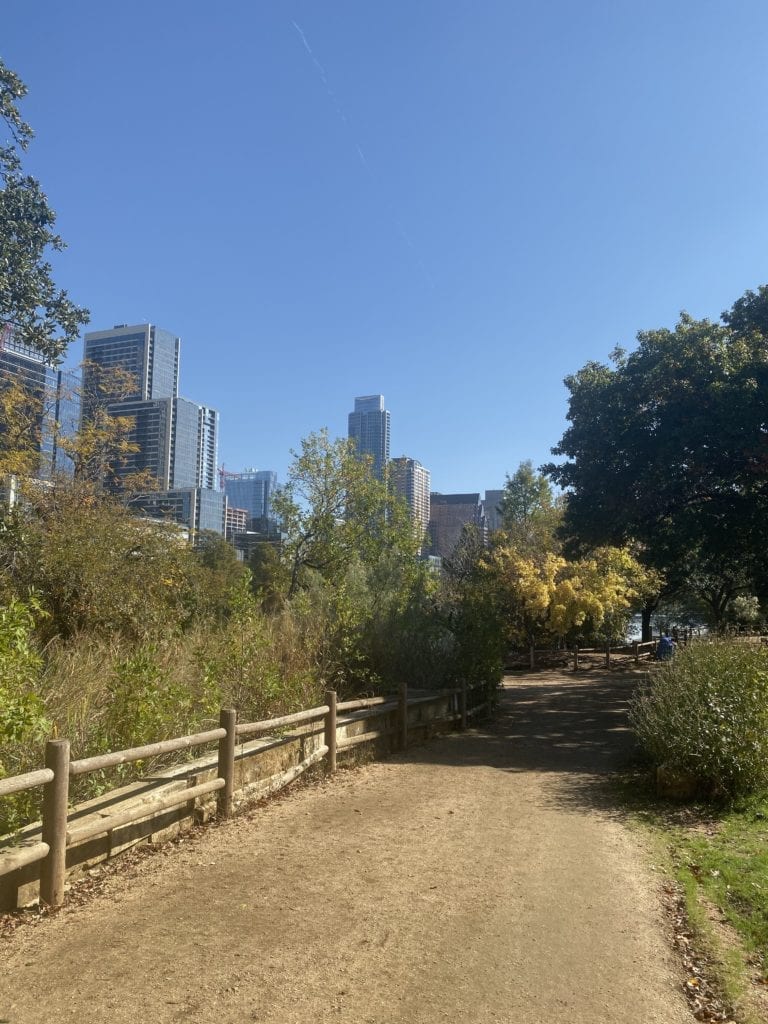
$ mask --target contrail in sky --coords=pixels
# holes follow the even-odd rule
[[[326,87],[328,87],[327,76],[325,70],[320,62],[315,56],[311,48],[304,32],[295,20],[291,20],[293,25],[300,37],[306,51],[309,55],[319,72]]]
[[[414,244],[408,235],[399,219],[393,202],[386,197],[352,129],[351,123],[329,83],[328,76],[324,67],[315,54],[302,27],[292,18],[291,22],[316,70],[337,114],[349,132],[361,163],[390,213],[393,219],[396,232],[417,258],[416,263],[424,275],[430,287],[434,287],[434,281],[423,260],[419,255]]]

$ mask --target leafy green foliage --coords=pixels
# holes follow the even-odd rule
[[[31,490],[22,512],[5,512],[9,529],[0,530],[0,568],[5,565],[5,586],[20,595],[33,586],[47,617],[42,626],[43,637],[72,637],[82,632],[143,638],[188,625],[207,599],[200,585],[199,567],[191,550],[171,531],[161,525],[136,519],[117,501],[82,486]]]
[[[55,216],[38,182],[22,171],[21,153],[26,150],[33,136],[32,129],[22,120],[17,103],[28,91],[20,78],[0,60],[0,115],[12,138],[0,149],[0,325],[10,324],[24,341],[40,350],[55,361],[77,337],[80,326],[88,322],[88,312],[71,303],[65,291],[57,289],[52,278],[52,269],[46,258],[46,250],[63,250],[64,242],[54,231]]]
[[[158,646],[150,642],[137,646],[129,655],[119,659],[113,664],[109,684],[111,699],[99,723],[99,729],[94,739],[98,747],[103,750],[126,748],[146,743],[150,737],[155,741],[182,735],[194,729],[197,724],[218,714],[219,695],[214,687],[208,687],[200,693],[184,685],[161,660]]]
[[[41,610],[33,597],[25,602],[13,599],[0,610],[0,777],[21,773],[29,767],[39,767],[34,762],[35,755],[39,753],[41,740],[49,731],[51,725],[39,692],[43,660],[35,645],[34,634],[36,617],[40,618]],[[0,810],[0,833],[11,830],[37,814],[40,793],[32,791],[19,793],[5,799]]]
[[[632,543],[645,564],[665,573],[667,597],[687,590],[705,602],[713,624],[719,625],[731,600],[749,589],[761,596],[768,588],[765,553],[768,548],[768,436],[765,417],[768,391],[768,288],[747,293],[719,323],[694,319],[684,312],[674,330],[641,331],[635,352],[614,351],[611,367],[593,361],[565,381],[569,392],[569,426],[554,452],[567,460],[543,468],[569,492],[565,528],[580,546]]]
[[[38,740],[50,727],[42,703],[36,692],[43,664],[42,658],[34,645],[35,615],[40,615],[41,609],[34,599],[24,602],[13,599],[7,606],[0,608],[0,744],[21,742],[28,739]]]
[[[487,568],[482,538],[474,527],[466,526],[456,548],[446,565],[445,579],[438,594],[438,607],[449,634],[442,640],[450,657],[448,682],[459,682],[463,680],[470,684],[485,684],[492,692],[501,677],[503,669],[503,661],[508,642],[506,610]]]
[[[534,471],[532,464],[529,460],[522,463],[513,476],[507,476],[500,507],[502,518],[502,527],[507,543],[521,553],[531,555],[547,551],[556,552],[561,547],[556,535],[563,516],[563,501],[554,497],[548,477]]]
[[[631,706],[631,720],[640,741],[654,763],[694,774],[711,793],[731,796],[749,792],[768,784],[768,652],[760,646],[725,642],[714,644],[695,644],[678,652],[675,658],[655,672]]]
[[[304,438],[289,470],[287,483],[273,500],[273,511],[281,522],[285,538],[282,550],[283,594],[290,599],[316,572],[329,581],[341,579],[355,559],[367,566],[374,565],[384,552],[399,552],[404,563],[414,559],[418,548],[410,518],[403,504],[388,492],[386,485],[374,477],[370,459],[359,459],[353,442],[346,439],[331,440],[324,430]]]

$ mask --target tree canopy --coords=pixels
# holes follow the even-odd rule
[[[714,622],[720,622],[729,601],[751,585],[766,593],[768,522],[768,287],[747,293],[717,322],[695,319],[683,312],[675,328],[639,332],[637,349],[629,354],[616,348],[609,365],[591,362],[564,381],[570,393],[568,418],[570,424],[553,453],[567,460],[542,467],[568,494],[565,526],[576,548],[604,544],[632,544],[644,563],[665,573],[669,594],[687,587],[708,604]]]
[[[23,173],[21,155],[28,147],[34,133],[19,113],[18,102],[28,91],[19,77],[0,60],[0,115],[11,137],[0,147],[0,329],[9,328],[27,344],[41,351],[50,361],[55,362],[78,335],[80,327],[88,321],[88,311],[73,304],[65,291],[57,288],[52,278],[52,268],[46,257],[48,251],[60,251],[66,246],[54,230],[56,216],[37,180]]]
[[[354,559],[372,567],[385,554],[400,553],[408,563],[415,559],[418,544],[407,508],[374,476],[370,460],[358,456],[353,442],[343,439],[332,440],[324,430],[302,439],[300,452],[293,452],[294,460],[289,470],[287,483],[274,498],[273,507],[284,531],[283,563],[288,575],[286,591],[288,597],[293,596],[300,587],[307,570],[315,571],[328,581],[340,578]]]
[[[500,504],[502,527],[509,543],[518,550],[531,554],[555,549],[560,547],[555,536],[562,517],[562,504],[553,494],[551,485],[546,476],[535,471],[531,461],[527,460],[521,463],[513,476],[507,476]]]

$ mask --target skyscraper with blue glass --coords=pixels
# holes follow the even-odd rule
[[[383,480],[390,452],[390,413],[385,408],[384,396],[379,395],[355,397],[353,410],[348,417],[348,436],[355,444],[358,454],[371,456],[373,473],[379,480]]]
[[[157,491],[184,488],[215,489],[218,427],[218,411],[178,396],[180,339],[170,332],[149,324],[136,325],[117,325],[110,330],[86,333],[85,338],[83,385],[83,416],[86,420],[94,402],[105,403],[110,415],[132,418],[133,425],[129,439],[137,449],[124,457],[119,471],[122,478],[139,473],[149,474]]]
[[[251,468],[239,473],[224,473],[224,488],[229,504],[235,508],[246,510],[249,521],[260,520],[270,520],[272,516],[271,501],[277,486],[277,474],[270,470],[258,470]]]
[[[84,389],[88,392],[96,368],[119,370],[120,377],[115,380],[115,389],[112,398],[117,401],[129,399],[143,401],[171,398],[178,396],[180,339],[169,332],[150,324],[136,325],[117,325],[110,330],[86,333],[84,349]]]

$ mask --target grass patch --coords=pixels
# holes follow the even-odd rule
[[[725,810],[715,819],[695,827],[678,826],[669,830],[669,841],[680,879],[718,909],[726,920],[740,935],[749,959],[759,967],[762,977],[768,980],[768,793],[739,806]]]
[[[632,822],[647,829],[655,841],[658,861],[666,873],[676,881],[683,898],[692,940],[708,963],[707,974],[725,1002],[737,1008],[737,1020],[750,1024],[768,1022],[768,791],[720,807],[709,804],[679,805],[656,798],[648,771],[636,770],[615,777],[613,791]]]

